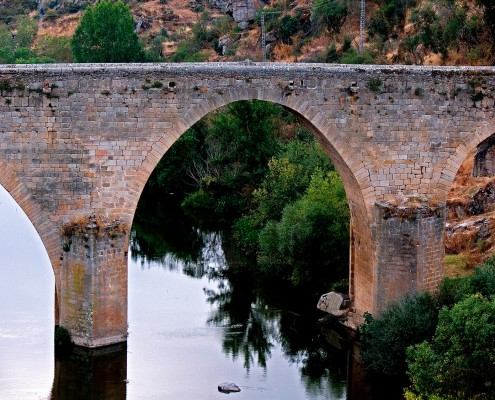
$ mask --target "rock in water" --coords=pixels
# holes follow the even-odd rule
[[[346,296],[339,293],[334,292],[330,292],[321,296],[316,307],[321,310],[337,317],[340,317],[346,314],[346,312],[343,308],[346,304]]]
[[[223,393],[240,392],[241,390],[236,384],[227,382],[223,382],[218,385],[218,391]]]

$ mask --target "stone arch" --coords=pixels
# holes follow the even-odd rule
[[[57,278],[59,274],[60,244],[60,239],[59,231],[50,219],[48,215],[37,203],[33,201],[29,192],[25,186],[19,179],[13,170],[9,167],[5,161],[0,160],[0,183],[12,197],[14,200],[27,216],[39,236],[48,255],[55,278],[55,318],[57,324],[59,312],[59,303],[57,293],[58,289],[57,287],[58,283]]]
[[[434,194],[434,200],[444,203],[446,200],[452,186],[452,184],[463,162],[469,157],[475,154],[477,147],[484,141],[493,135],[495,135],[495,118],[492,118],[476,129],[474,134],[469,134],[457,147],[454,152],[447,160],[444,168],[438,180]]]
[[[29,192],[25,186],[19,179],[13,170],[4,161],[0,160],[0,183],[9,193],[16,202],[26,214],[40,237],[51,262],[54,273],[57,273],[58,262],[60,255],[60,242],[59,238],[60,234],[54,223],[50,220],[49,215],[34,201],[33,201]]]
[[[206,97],[199,103],[192,104],[179,120],[174,128],[164,134],[160,140],[153,145],[152,149],[137,172],[140,189],[137,192],[131,209],[134,216],[141,193],[149,177],[156,166],[168,149],[184,132],[209,113],[221,107],[237,101],[246,100],[261,100],[281,105],[300,118],[305,125],[309,127],[332,161],[344,184],[351,213],[350,252],[350,293],[351,299],[356,300],[355,306],[362,310],[367,310],[373,307],[369,302],[374,282],[374,255],[376,251],[376,245],[373,240],[372,229],[372,223],[374,219],[375,195],[369,176],[369,171],[361,157],[353,157],[354,152],[347,142],[340,137],[335,121],[323,119],[316,108],[309,106],[308,102],[294,96],[281,97],[280,92],[272,89],[234,88],[222,93],[214,93]],[[174,142],[170,141],[170,137],[175,138]],[[359,299],[365,299],[362,303]]]

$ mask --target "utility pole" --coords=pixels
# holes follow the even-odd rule
[[[359,51],[362,52],[364,47],[365,26],[365,0],[361,0],[361,4],[360,21],[360,34]]]

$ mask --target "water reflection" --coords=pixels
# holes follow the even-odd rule
[[[208,326],[222,328],[222,352],[234,362],[240,362],[248,375],[254,367],[263,369],[268,374],[268,360],[272,359],[278,351],[282,353],[286,363],[296,368],[307,399],[342,399],[346,397],[346,369],[347,359],[346,352],[335,349],[328,345],[318,329],[316,314],[311,310],[294,312],[275,308],[264,300],[262,285],[258,285],[249,268],[239,266],[242,260],[237,251],[228,246],[229,242],[220,232],[204,232],[183,221],[177,222],[174,217],[178,216],[178,211],[170,212],[170,205],[167,213],[155,212],[149,205],[139,211],[135,220],[131,246],[132,258],[145,266],[153,261],[159,260],[165,268],[173,270],[181,269],[186,274],[194,278],[205,277],[214,285],[204,289],[207,302],[213,306],[207,321]],[[170,227],[174,227],[173,241],[167,242],[170,237]],[[150,211],[155,215],[149,219],[145,214]],[[178,240],[179,234],[184,234],[186,239]],[[188,242],[190,246],[190,253],[186,247]]]
[[[126,343],[97,349],[74,348],[71,353],[56,359],[54,379],[51,395],[51,400],[63,400],[67,399],[78,400],[126,400],[127,348]]]

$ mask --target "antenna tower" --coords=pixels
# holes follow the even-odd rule
[[[283,12],[281,11],[261,11],[261,36],[262,56],[262,61],[266,61],[266,34],[265,19],[265,15],[268,14],[279,14]]]
[[[359,51],[362,52],[364,47],[365,24],[365,0],[361,0],[360,22],[360,34]]]

